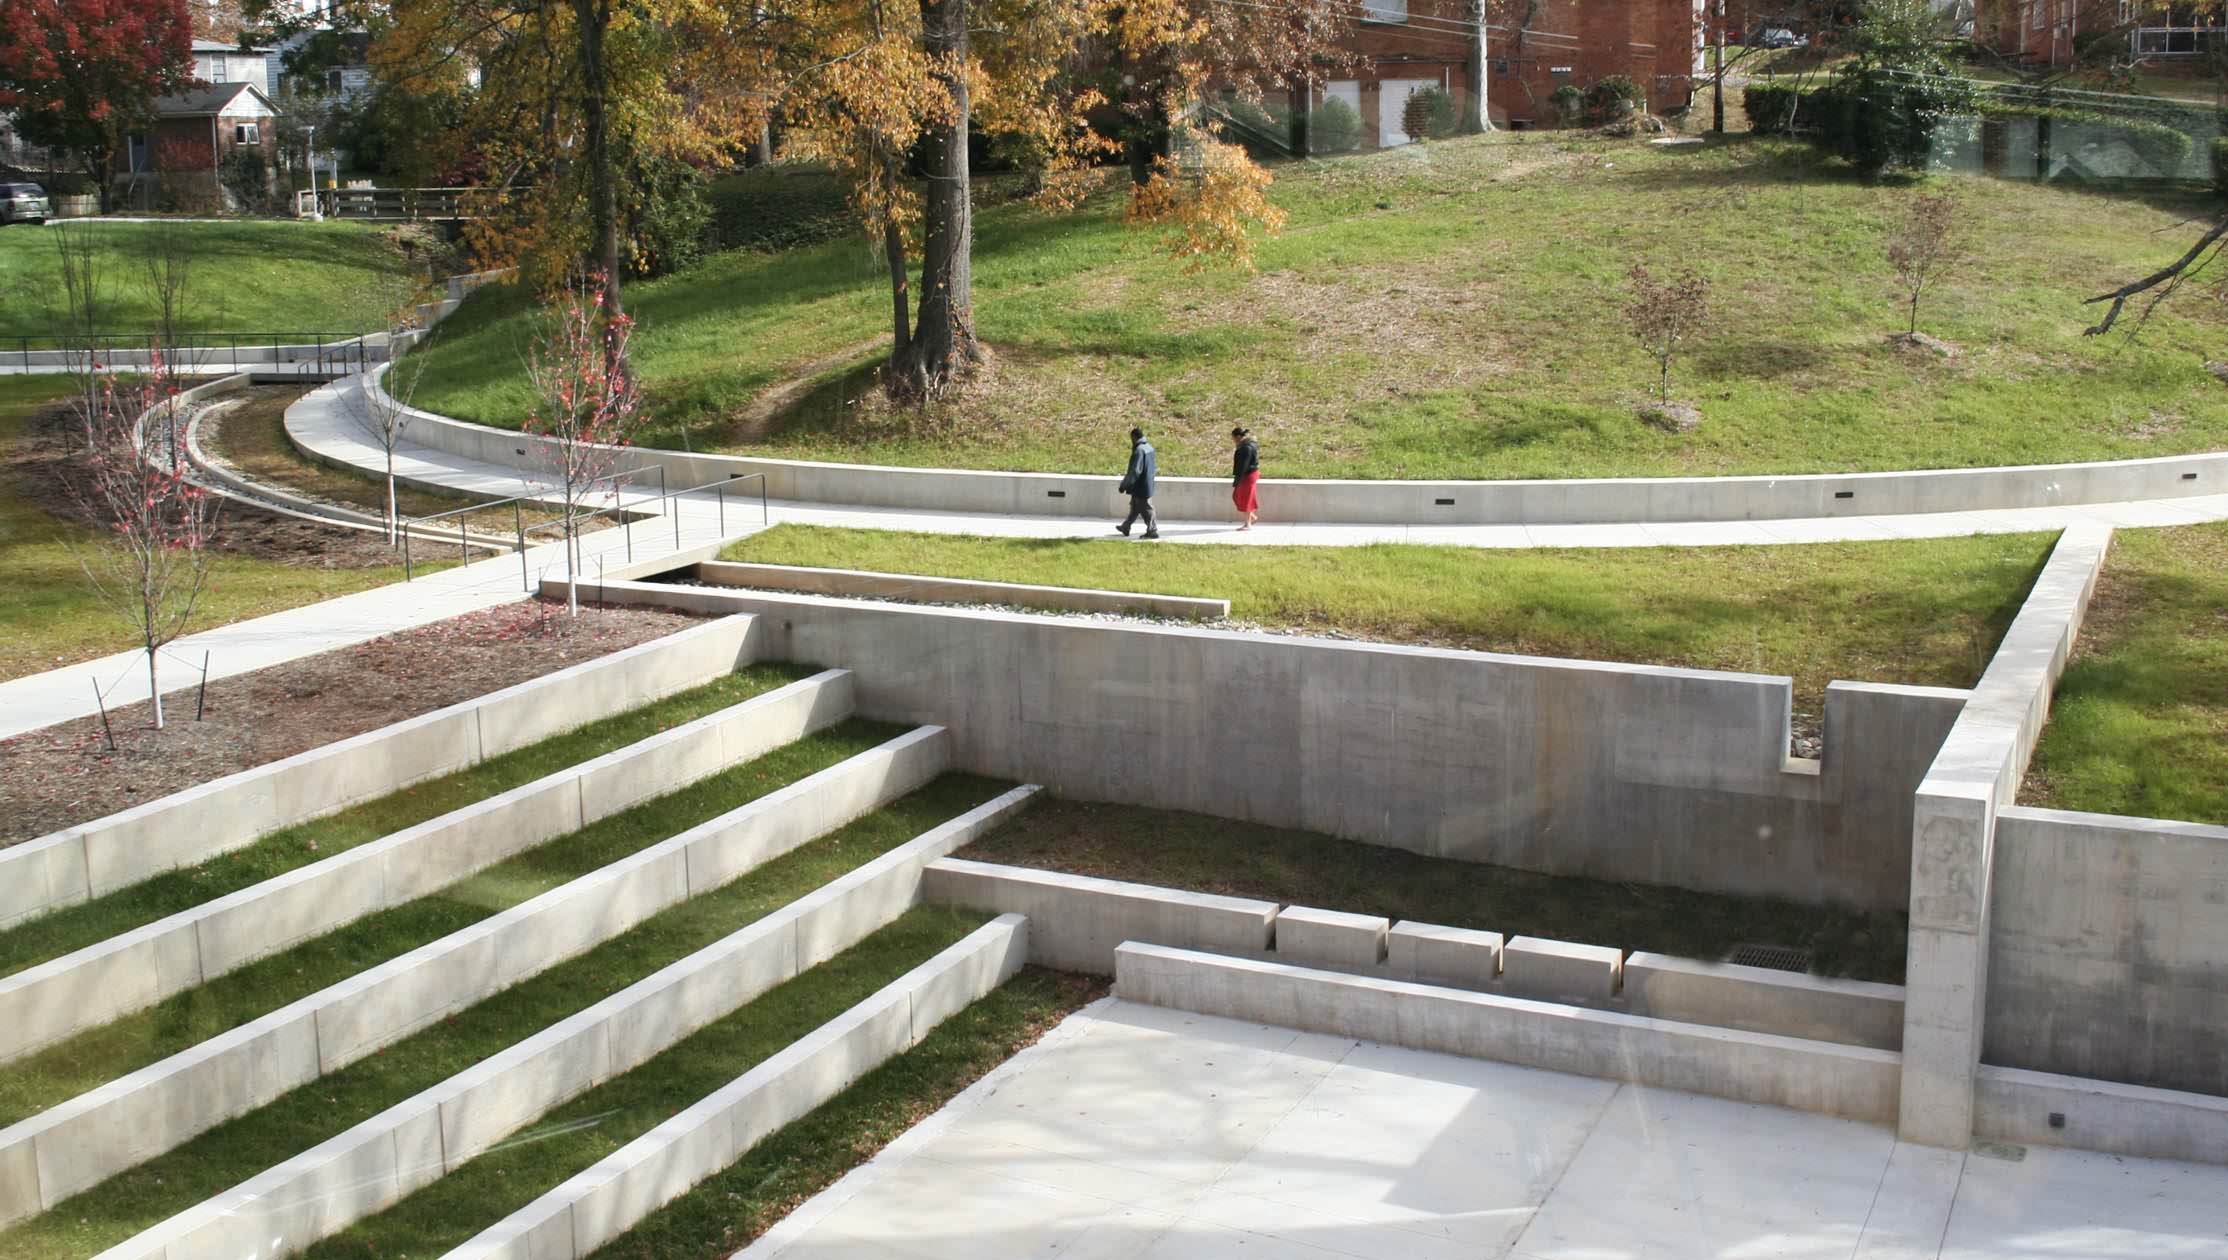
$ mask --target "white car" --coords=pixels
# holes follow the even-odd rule
[[[35,183],[0,183],[0,223],[30,222],[36,224],[44,223],[51,214],[51,204],[44,189]]]

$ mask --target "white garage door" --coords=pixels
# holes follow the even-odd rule
[[[1410,142],[1402,124],[1406,103],[1411,93],[1419,90],[1439,86],[1435,80],[1383,80],[1380,85],[1380,143],[1382,147],[1396,147]]]

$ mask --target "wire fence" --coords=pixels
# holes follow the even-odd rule
[[[0,368],[71,370],[90,358],[105,368],[149,367],[157,350],[173,371],[190,371],[197,363],[263,363],[298,367],[336,375],[354,373],[389,357],[385,339],[370,333],[301,331],[177,333],[167,337],[155,332],[78,335],[20,335],[0,337]]]

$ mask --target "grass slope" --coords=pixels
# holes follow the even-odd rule
[[[1195,814],[1049,800],[961,852],[963,858],[1425,922],[1718,961],[1741,943],[1810,948],[1816,973],[1900,984],[1905,960],[1905,917],[1768,899],[1725,896],[1650,885],[1551,876],[1446,859]]]
[[[2117,532],[2072,660],[2062,679],[2018,803],[2045,807],[2228,825],[2228,524]]]
[[[674,907],[615,939],[223,1125],[0,1235],[0,1254],[15,1260],[56,1260],[93,1254],[353,1126],[690,953],[707,946],[1003,790],[1005,785],[950,775],[889,806],[773,861],[721,888]],[[937,931],[956,924],[931,917],[927,922]],[[776,1005],[753,1005],[761,1017]]]
[[[0,600],[0,680],[15,678],[138,646],[132,631],[91,589],[72,545],[82,546],[87,534],[21,497],[12,481],[0,477],[0,573],[7,576],[7,598]],[[327,569],[221,553],[212,557],[210,582],[187,629],[188,633],[402,580],[401,564],[360,569]],[[57,377],[0,377],[0,461],[23,437],[33,415],[66,394],[67,385]],[[0,231],[0,240],[17,235]]]
[[[1977,678],[2053,544],[2046,534],[1936,540],[1758,547],[1503,551],[1409,545],[1360,547],[1179,547],[1155,549],[1109,541],[1026,540],[782,526],[729,547],[728,559],[1228,598],[1234,617],[1272,625],[1492,651],[1793,675],[1798,706],[1814,713],[1833,679],[1967,687]]]
[[[364,803],[266,835],[250,845],[0,931],[0,977],[17,972],[493,796],[810,675],[810,668],[761,664],[640,708],[587,724],[439,778],[417,783]]]
[[[874,363],[887,323],[886,277],[862,240],[765,256],[735,252],[629,293],[637,361],[657,416],[647,442],[800,457],[1059,471],[1114,471],[1133,421],[1154,431],[1165,472],[1215,474],[1227,467],[1227,431],[1236,422],[1259,428],[1270,477],[1566,477],[1590,475],[1778,473],[1955,466],[2152,455],[2228,446],[2228,395],[2202,366],[2216,355],[2223,315],[2195,300],[2166,306],[2138,339],[2083,339],[2085,297],[2153,269],[2178,251],[2201,204],[2179,193],[2127,198],[1973,178],[1942,181],[1962,198],[1975,255],[1927,299],[1921,327],[1966,349],[1952,360],[1885,344],[1899,327],[1885,241],[1907,195],[1790,142],[1745,138],[1696,150],[1515,133],[1282,167],[1273,193],[1291,225],[1259,249],[1260,272],[1189,275],[1122,222],[1113,192],[1066,217],[1008,205],[977,218],[976,321],[999,357],[987,383],[970,398],[923,412],[887,409],[846,370]],[[515,427],[528,403],[517,347],[527,338],[527,302],[515,291],[482,291],[445,328],[419,403],[482,422]],[[1655,374],[1624,328],[1625,267],[1638,260],[1660,269],[1692,265],[1713,280],[1714,317],[1674,375],[1675,392],[1707,416],[1695,433],[1668,434],[1637,422],[1633,405]],[[829,383],[761,416],[752,408],[803,378]]]
[[[0,1080],[0,1123],[9,1123],[164,1058],[394,957],[451,934],[877,745],[897,733],[897,728],[852,720],[549,842],[422,898],[376,913],[174,995],[160,1003],[70,1039],[13,1064]]]
[[[97,222],[89,225],[101,247],[95,264],[106,296],[102,330],[122,334],[141,334],[153,328],[157,310],[144,288],[138,251],[152,233],[168,226],[190,234],[195,261],[181,324],[185,331],[270,332],[371,332],[387,327],[420,290],[417,268],[397,246],[395,231],[361,224],[243,221],[165,225]],[[57,321],[53,304],[57,273],[54,231],[0,230],[0,292],[11,296],[0,304],[0,349],[7,338],[52,336]]]

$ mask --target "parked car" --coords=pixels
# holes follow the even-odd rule
[[[44,223],[52,212],[51,203],[45,191],[40,185],[28,183],[0,183],[0,224],[21,222]]]
[[[1767,49],[1801,48],[1809,45],[1809,39],[1786,28],[1767,28],[1760,32],[1755,45]]]

